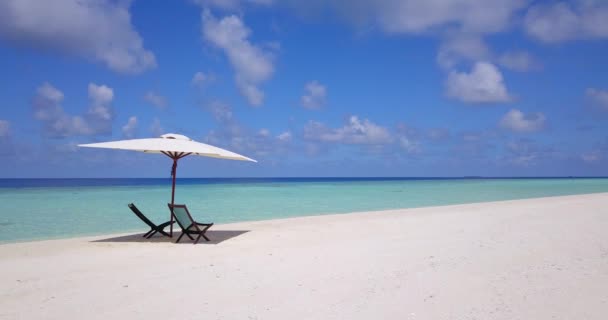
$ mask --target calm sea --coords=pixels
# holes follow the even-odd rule
[[[274,178],[232,179],[183,179],[178,179],[175,203],[186,203],[197,220],[220,223],[373,210],[430,206],[604,192],[608,192],[608,178],[477,179],[473,178],[455,179],[426,178]],[[0,242],[12,242],[125,232],[147,231],[145,225],[134,216],[126,206],[132,201],[153,221],[160,223],[168,220],[169,212],[166,204],[170,201],[171,181],[167,179],[0,179]]]

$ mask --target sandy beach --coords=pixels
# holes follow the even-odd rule
[[[211,242],[194,245],[188,241],[176,245],[167,238],[142,239],[140,234],[112,235],[0,245],[0,319],[415,319],[608,319],[608,193],[584,195],[309,217],[219,225],[209,231]]]

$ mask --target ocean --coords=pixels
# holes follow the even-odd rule
[[[204,222],[222,223],[363,211],[432,206],[579,194],[608,192],[608,178],[370,178],[232,178],[228,179],[178,178],[175,203],[186,203],[195,219]],[[124,232],[147,232],[147,227],[128,209],[127,204],[133,202],[153,221],[159,224],[169,219],[168,203],[171,195],[171,179],[128,179],[0,179],[0,243],[63,238]]]

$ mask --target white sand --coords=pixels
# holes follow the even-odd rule
[[[106,236],[0,245],[0,319],[433,319],[608,319],[608,193],[598,194],[378,212],[298,218],[216,226],[208,235],[216,240],[210,244],[174,244],[161,237],[147,243],[139,236]]]

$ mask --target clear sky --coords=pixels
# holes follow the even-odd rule
[[[177,133],[257,159],[258,164],[189,157],[180,162],[179,175],[192,177],[361,176],[608,176],[608,0],[548,1],[506,0],[355,0],[351,1],[207,0],[164,1],[160,0],[3,0],[0,9],[0,177],[169,177],[170,160],[162,155],[76,148],[79,143],[158,136],[163,133]]]

